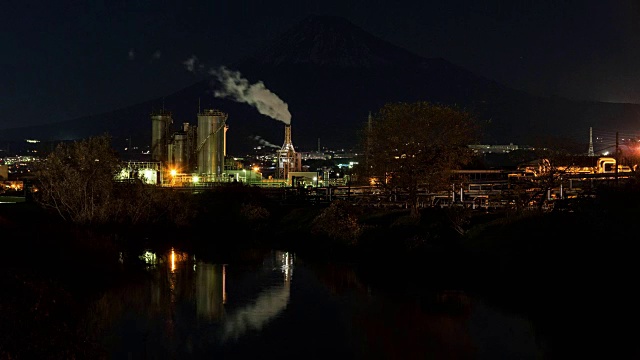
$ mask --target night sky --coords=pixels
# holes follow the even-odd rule
[[[0,80],[0,129],[55,122],[106,112],[170,94],[199,80],[205,74],[186,70],[185,61],[196,56],[199,64],[208,67],[224,65],[249,55],[266,45],[279,34],[311,14],[342,16],[374,35],[425,57],[441,57],[473,72],[511,87],[538,95],[566,97],[572,99],[640,103],[640,2],[624,0],[612,2],[587,0],[579,1],[418,1],[400,4],[396,1],[143,1],[20,1],[4,0],[0,6],[0,42],[2,49]]]

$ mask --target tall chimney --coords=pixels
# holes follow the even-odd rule
[[[298,171],[299,168],[296,153],[293,146],[291,139],[291,124],[285,124],[285,130],[284,143],[282,147],[278,152],[278,179],[287,179],[289,172],[294,171]]]

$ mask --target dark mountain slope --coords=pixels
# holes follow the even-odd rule
[[[296,26],[285,32],[267,47],[262,49],[248,60],[255,65],[259,63],[269,67],[277,66],[306,65],[312,65],[322,67],[361,69],[366,68],[413,66],[419,65],[424,59],[406,50],[395,46],[381,39],[374,36],[349,22],[344,18],[328,16],[310,16],[302,21]]]
[[[291,117],[293,145],[300,151],[316,149],[319,139],[322,146],[333,148],[353,148],[358,142],[358,131],[365,125],[369,112],[374,112],[387,102],[422,100],[457,106],[475,113],[482,120],[491,120],[484,133],[483,143],[498,143],[534,144],[538,139],[548,137],[564,138],[587,151],[589,128],[611,131],[623,131],[640,127],[640,105],[571,101],[563,98],[533,96],[476,75],[443,59],[425,59],[382,40],[341,18],[312,15],[251,56],[227,67],[238,72],[252,84],[261,82],[288,105]],[[107,132],[117,139],[131,138],[138,144],[149,146],[151,135],[150,111],[163,107],[173,113],[176,130],[185,121],[196,125],[198,108],[215,108],[229,113],[227,138],[228,154],[243,155],[259,144],[257,136],[277,146],[283,145],[284,123],[261,114],[252,105],[214,97],[214,91],[221,88],[220,82],[211,77],[166,97],[107,113],[56,124],[0,131],[0,140],[31,138],[50,139],[80,138]]]

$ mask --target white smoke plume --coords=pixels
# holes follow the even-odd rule
[[[254,136],[253,139],[257,141],[258,141],[259,144],[266,147],[276,148],[280,148],[280,147],[276,145],[271,143],[259,136]]]
[[[283,122],[290,125],[291,117],[287,103],[283,102],[278,96],[266,88],[264,84],[260,81],[254,84],[250,84],[248,80],[243,78],[239,72],[230,70],[221,65],[218,70],[212,69],[208,72],[216,77],[224,88],[214,91],[215,97],[227,97],[239,102],[244,102],[255,107],[262,114]]]
[[[135,53],[134,49],[130,49],[128,53],[128,56],[129,60],[134,60],[135,58]]]

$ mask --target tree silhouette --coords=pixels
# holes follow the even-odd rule
[[[361,141],[365,159],[360,169],[369,181],[391,192],[402,191],[408,195],[412,215],[418,216],[418,190],[433,192],[449,188],[451,171],[470,161],[474,155],[467,145],[475,142],[480,132],[480,124],[473,114],[452,107],[423,102],[407,103],[400,102],[385,104],[372,118],[364,130]]]
[[[38,192],[34,198],[37,202],[45,207],[55,209],[62,218],[71,222],[85,224],[106,222],[112,213],[110,209],[113,199],[113,178],[122,167],[116,151],[111,148],[109,135],[103,135],[69,143],[61,143],[39,165],[36,172],[38,180],[37,186]]]

